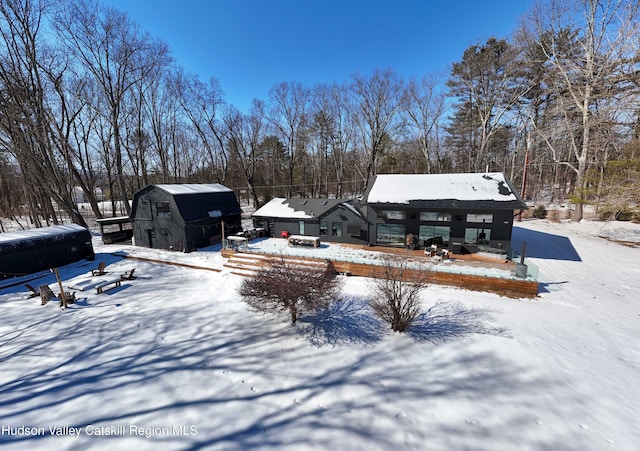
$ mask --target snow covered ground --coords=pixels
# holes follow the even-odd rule
[[[542,219],[516,223],[514,241],[527,240],[527,253],[540,269],[540,298],[522,300],[434,285],[424,293],[424,312],[408,334],[394,334],[372,316],[366,305],[370,282],[366,278],[344,277],[343,297],[328,313],[302,319],[294,328],[283,319],[252,313],[235,293],[241,278],[224,270],[217,272],[123,258],[110,253],[119,250],[141,257],[175,261],[198,266],[222,268],[223,260],[216,248],[185,254],[95,243],[98,259],[108,263],[113,274],[135,267],[139,278],[98,296],[92,288],[76,293],[80,301],[64,312],[52,303],[42,307],[38,298],[28,299],[23,284],[0,291],[0,446],[10,450],[38,449],[81,450],[91,449],[338,450],[443,449],[514,450],[640,450],[640,249],[610,240],[640,244],[640,226],[626,223],[554,223]],[[86,275],[97,264],[84,262],[60,270],[65,283],[88,284]],[[50,283],[57,293],[50,274],[36,283]]]

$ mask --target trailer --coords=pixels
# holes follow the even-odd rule
[[[84,259],[93,260],[95,255],[92,245],[92,238],[88,229],[75,224],[62,225],[12,232],[0,233],[0,280],[23,276],[66,265]]]

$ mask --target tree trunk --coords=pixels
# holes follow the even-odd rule
[[[289,307],[290,310],[291,320],[292,325],[295,325],[297,320],[297,307],[295,303],[291,303]]]

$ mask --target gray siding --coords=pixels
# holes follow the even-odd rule
[[[165,249],[188,252],[200,248],[219,243],[222,236],[222,222],[225,221],[225,234],[232,234],[241,230],[240,208],[232,192],[181,195],[178,201],[175,196],[164,190],[151,185],[138,192],[134,197],[133,216],[133,234],[136,245],[152,248]],[[223,212],[222,216],[210,217],[208,212],[217,210]],[[179,207],[192,216],[186,221]]]
[[[292,234],[297,234],[320,237],[321,241],[332,242],[358,244],[366,244],[367,229],[366,222],[362,218],[346,207],[340,206],[317,218],[307,218],[303,219],[289,218],[279,218],[253,217],[254,227],[264,228],[269,236],[276,237],[280,237],[282,232],[286,231]],[[326,234],[323,226],[321,230],[321,224],[326,224]],[[304,225],[302,231],[300,226],[301,221]]]
[[[136,216],[133,222],[135,245],[159,249],[173,249],[182,251],[188,249],[184,222],[172,196],[159,189],[152,189],[137,198]],[[170,217],[166,217],[166,213],[158,214],[158,203],[168,204]]]
[[[404,235],[413,234],[416,239],[418,247],[428,247],[434,240],[421,240],[421,231],[432,227],[449,228],[449,242],[439,243],[436,239],[435,244],[444,244],[452,248],[453,243],[459,244],[469,252],[475,252],[481,248],[509,251],[513,224],[514,210],[509,210],[484,208],[480,209],[464,209],[424,207],[420,208],[388,204],[390,205],[367,205],[367,212],[370,225],[369,229],[370,243],[374,245],[390,245],[378,242],[378,224],[397,226],[397,231],[404,227]],[[450,216],[450,221],[425,220],[421,218],[421,212],[437,212]],[[468,222],[466,218],[470,215],[492,215],[492,221],[488,223]],[[402,212],[404,216],[397,219],[385,217],[384,211]],[[487,239],[481,242],[470,239],[475,230],[479,234],[483,232]],[[404,246],[405,242],[397,241],[393,245]]]

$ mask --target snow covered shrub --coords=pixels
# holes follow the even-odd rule
[[[605,221],[634,221],[634,213],[637,217],[637,214],[632,209],[625,207],[617,209],[608,205],[598,211],[598,219]]]
[[[244,279],[239,289],[239,294],[248,305],[254,310],[265,313],[279,314],[284,313],[289,315],[291,322],[295,325],[299,313],[308,312],[315,312],[328,308],[331,301],[338,297],[340,285],[332,266],[328,262],[322,265],[318,265],[300,261],[288,261],[286,256],[271,260],[268,267],[260,271],[253,277]]]
[[[533,210],[532,215],[534,218],[541,219],[545,219],[547,215],[547,212],[544,206],[540,205],[541,206],[538,206]]]
[[[409,263],[405,257],[385,257],[382,267],[382,276],[373,280],[373,297],[369,303],[375,314],[382,320],[390,324],[392,331],[403,332],[407,330],[420,313],[420,293],[428,286],[429,272],[409,267]]]

